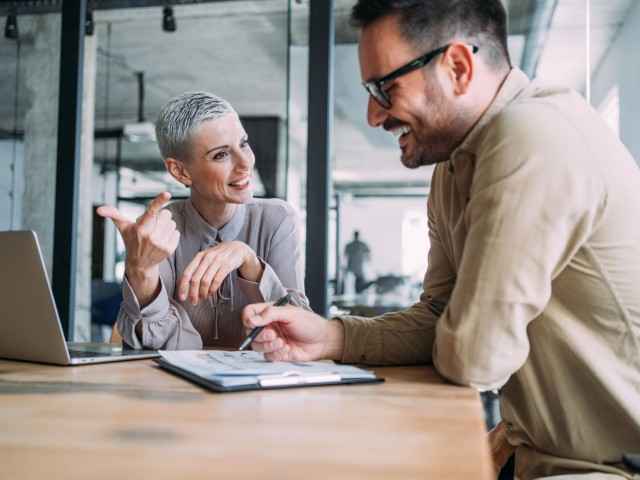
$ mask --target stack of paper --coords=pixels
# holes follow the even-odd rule
[[[267,388],[325,384],[354,383],[379,381],[374,372],[348,365],[343,365],[328,361],[304,362],[268,362],[261,353],[252,351],[227,351],[211,350],[209,351],[160,351],[161,359],[159,364],[177,373],[182,374],[206,386],[215,386],[232,389],[239,387]]]

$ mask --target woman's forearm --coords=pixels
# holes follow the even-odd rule
[[[140,270],[127,266],[125,269],[125,274],[130,285],[139,303],[141,309],[150,304],[157,296],[160,290],[160,281],[159,268],[156,266],[146,270]]]

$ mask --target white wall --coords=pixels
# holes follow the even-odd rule
[[[640,26],[640,2],[635,2],[618,34],[593,77],[592,82],[592,104],[598,108],[610,91],[617,85],[619,90],[620,121],[620,135],[623,142],[630,150],[636,161],[640,163],[640,84],[638,77],[640,70],[640,52],[638,45]]]

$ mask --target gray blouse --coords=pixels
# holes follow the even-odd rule
[[[293,208],[284,201],[276,199],[254,199],[250,203],[239,205],[230,221],[220,229],[213,228],[199,214],[190,200],[177,201],[166,207],[171,213],[181,235],[180,242],[175,252],[160,264],[161,291],[150,304],[141,309],[135,294],[125,277],[123,284],[123,298],[116,325],[126,343],[135,348],[166,349],[200,349],[204,347],[237,347],[245,337],[240,317],[243,307],[251,303],[277,300],[289,291],[292,304],[308,308],[308,301],[304,293],[303,269],[297,216]],[[224,280],[217,301],[210,297],[194,306],[187,300],[181,302],[175,293],[176,284],[185,269],[197,253],[218,243],[233,240],[242,241],[252,248],[264,266],[262,277],[258,283],[242,279],[235,270]],[[142,340],[135,332],[136,323],[142,321]]]

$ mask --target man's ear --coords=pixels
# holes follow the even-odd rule
[[[190,187],[192,182],[191,177],[183,162],[174,158],[169,157],[164,160],[165,166],[170,175],[178,181],[187,187]]]
[[[466,94],[469,88],[475,72],[475,61],[472,50],[472,47],[464,43],[455,42],[450,45],[446,52],[444,60],[447,64],[448,70],[453,86],[453,93],[457,95],[462,95]]]

